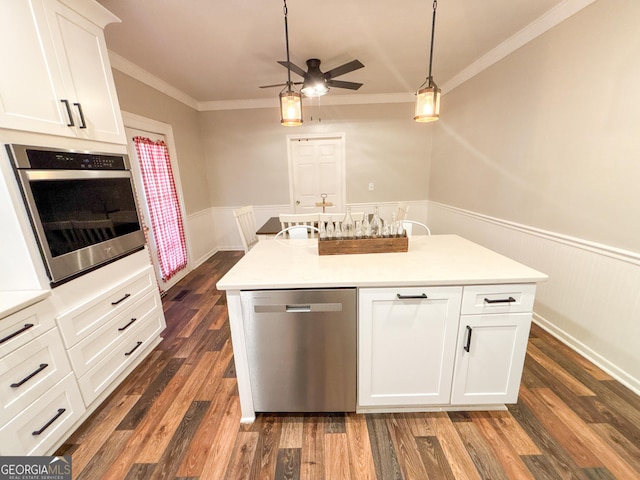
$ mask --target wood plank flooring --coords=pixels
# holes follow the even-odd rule
[[[259,414],[254,425],[241,425],[225,296],[214,288],[218,279],[242,256],[242,252],[219,252],[174,287],[162,300],[167,322],[164,340],[83,425],[64,444],[55,454],[72,454],[74,479],[192,479],[208,480],[275,479],[350,480],[530,479],[623,480],[640,479],[640,398],[619,383],[536,326],[532,327],[519,402],[500,412],[381,414]]]

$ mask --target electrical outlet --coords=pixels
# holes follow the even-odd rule
[[[374,189],[374,183],[372,182],[371,181],[368,185],[368,189],[369,191],[373,191]]]

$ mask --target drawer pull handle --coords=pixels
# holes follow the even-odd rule
[[[422,295],[405,295],[397,294],[397,298],[400,299],[424,299],[428,298],[426,294],[424,293],[420,294]]]
[[[111,302],[111,305],[114,306],[115,306],[119,304],[123,301],[130,297],[132,295],[127,293],[120,299],[114,302]]]
[[[25,324],[24,327],[13,333],[1,339],[0,340],[0,344],[1,344],[11,339],[20,334],[33,327],[35,325],[33,324]]]
[[[13,383],[9,386],[12,388],[17,388],[19,387],[28,381],[49,366],[45,363],[42,364],[41,363],[38,369],[37,369],[17,383]]]
[[[136,345],[133,349],[126,353],[125,352],[125,356],[129,356],[130,355],[138,348],[142,345],[143,342],[142,341],[138,341]]]
[[[467,338],[465,346],[463,347],[466,352],[469,352],[470,350],[471,341],[472,333],[472,329],[470,326],[466,326],[467,334]]]
[[[505,299],[490,299],[486,298],[485,297],[484,302],[488,304],[507,303],[511,303],[516,302],[516,299],[510,296],[511,297],[509,297]]]
[[[87,128],[86,122],[84,116],[82,108],[80,103],[78,103],[74,102],[74,106],[76,106],[77,107],[81,122],[80,123],[79,127],[80,129],[84,129]]]
[[[38,430],[32,432],[32,435],[36,436],[41,434],[52,424],[67,410],[63,408],[59,408],[61,409],[58,409],[57,414],[42,427]]]
[[[130,322],[128,323],[122,327],[118,328],[118,331],[123,331],[130,327],[137,319],[138,318],[131,318]]]
[[[61,99],[61,103],[65,105],[69,120],[69,122],[66,126],[71,127],[75,126],[72,113],[70,106],[69,101],[65,99]]]

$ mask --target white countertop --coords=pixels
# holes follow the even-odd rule
[[[41,300],[47,297],[52,293],[48,290],[26,290],[24,291],[0,291],[0,320]]]
[[[299,240],[278,239],[274,240],[262,240],[237,263],[216,285],[221,290],[277,289],[282,288],[351,287],[454,285],[514,283],[531,283],[547,280],[546,275],[506,257],[456,235],[419,236],[409,237],[409,252],[365,254],[331,255],[318,256],[317,239]]]

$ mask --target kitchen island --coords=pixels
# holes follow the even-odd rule
[[[226,291],[243,422],[252,422],[255,417],[244,324],[251,313],[242,291],[335,288],[357,288],[358,295],[358,386],[356,411],[459,410],[504,408],[504,403],[515,402],[521,375],[532,312],[536,283],[547,279],[546,275],[456,235],[411,236],[408,252],[318,256],[318,239],[290,240],[281,239],[261,241],[236,264],[217,284],[217,288]]]

